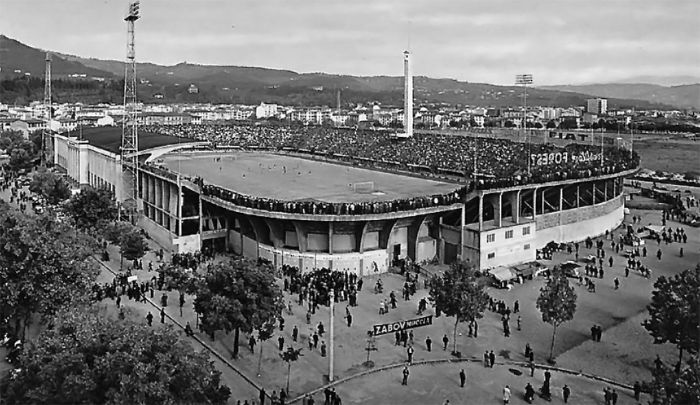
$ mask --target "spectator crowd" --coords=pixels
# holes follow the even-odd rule
[[[203,192],[251,208],[294,213],[353,215],[392,212],[453,203],[473,189],[487,189],[611,174],[638,167],[639,156],[626,150],[615,148],[605,148],[602,159],[583,161],[575,159],[562,160],[546,165],[534,165],[528,170],[530,155],[565,152],[572,156],[601,153],[599,147],[593,145],[571,144],[563,148],[542,144],[533,145],[502,139],[481,138],[440,134],[417,134],[408,139],[396,139],[390,132],[319,127],[296,127],[230,124],[155,126],[143,128],[147,132],[211,142],[213,147],[233,147],[250,150],[264,150],[311,155],[324,159],[343,161],[353,165],[394,171],[415,172],[428,176],[439,176],[461,181],[467,185],[444,195],[423,196],[407,199],[379,202],[329,204],[308,202],[298,203],[281,201],[244,195],[209,185],[205,186]],[[203,179],[197,179],[200,185],[204,185]]]

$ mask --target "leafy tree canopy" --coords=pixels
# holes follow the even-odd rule
[[[51,205],[55,205],[69,198],[71,194],[68,184],[64,181],[62,177],[50,172],[44,170],[37,173],[33,176],[29,187],[30,191],[40,195]]]
[[[679,350],[679,361],[681,361],[683,350],[697,355],[700,344],[699,336],[700,332],[699,312],[700,302],[700,264],[693,270],[686,270],[669,278],[660,276],[654,284],[655,289],[652,293],[652,301],[647,307],[649,318],[644,321],[643,325],[655,339],[655,343],[671,343],[677,346]]]
[[[283,305],[281,289],[275,284],[273,272],[269,265],[259,264],[255,261],[239,258],[232,258],[231,260],[209,265],[206,273],[196,281],[194,307],[196,312],[202,315],[203,328],[211,334],[216,330],[223,330],[227,332],[241,330],[248,333],[261,328],[267,323],[274,320],[280,315]],[[234,340],[234,355],[237,354],[238,341],[237,336]]]
[[[549,360],[553,360],[553,353],[556,331],[557,327],[564,323],[573,319],[576,309],[576,302],[577,296],[566,275],[560,269],[555,269],[546,284],[540,290],[540,294],[536,302],[536,307],[540,310],[543,321],[553,326],[552,343],[551,341]]]
[[[109,190],[103,188],[97,189],[89,187],[72,197],[67,204],[66,208],[75,221],[76,225],[80,228],[85,229],[93,228],[105,221],[111,221],[117,218],[117,209],[113,193]]]
[[[489,301],[489,296],[484,290],[486,279],[472,266],[464,262],[459,262],[453,264],[442,276],[434,275],[429,282],[429,299],[434,306],[446,315],[455,317],[453,336],[454,351],[456,352],[456,333],[459,322],[474,321],[483,317],[483,313]]]
[[[689,358],[686,365],[680,369],[678,373],[667,366],[663,365],[653,371],[653,379],[650,384],[651,388],[652,400],[651,404],[658,405],[693,404],[700,404],[700,360],[696,354]]]
[[[96,306],[61,312],[53,322],[53,328],[46,331],[40,336],[36,345],[27,349],[20,359],[21,370],[15,378],[10,381],[5,400],[10,404],[23,404],[27,403],[48,404],[62,403],[67,404],[183,404],[202,403],[225,404],[230,394],[229,388],[221,384],[219,371],[215,369],[207,354],[195,352],[189,344],[179,339],[177,334],[170,328],[153,328],[127,321],[106,318],[98,313]]]
[[[20,320],[26,322],[32,313],[38,312],[46,316],[52,315],[64,305],[83,299],[96,278],[98,271],[93,262],[86,260],[94,251],[95,241],[63,224],[58,223],[49,216],[30,217],[8,208],[3,202],[0,208],[0,329],[8,330],[12,321],[16,322],[15,330]]]

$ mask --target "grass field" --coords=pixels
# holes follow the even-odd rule
[[[700,177],[700,142],[686,139],[651,139],[649,140],[635,141],[634,148],[640,155],[642,160],[641,167],[647,169],[678,173],[685,173],[690,172]]]
[[[208,183],[218,185],[244,194],[290,201],[303,200],[315,200],[327,202],[345,202],[380,201],[450,192],[458,188],[457,185],[412,177],[281,155],[255,152],[233,152],[227,153],[170,154],[164,157],[166,167],[184,174],[200,176]],[[353,183],[374,182],[374,192],[354,192]]]

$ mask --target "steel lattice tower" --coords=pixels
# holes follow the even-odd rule
[[[133,206],[126,208],[131,211],[135,211],[138,192],[138,140],[136,82],[135,41],[134,29],[135,31],[135,21],[139,19],[139,2],[130,3],[128,13],[125,19],[127,23],[127,52],[125,66],[124,107],[124,117],[122,123],[122,134],[121,157],[123,171],[131,174],[131,186],[126,189],[126,194],[122,200],[127,201]]]
[[[40,157],[42,166],[46,166],[46,140],[47,136],[50,136],[50,125],[52,117],[51,76],[51,55],[47,51],[45,60],[46,64],[45,71],[44,102],[46,127],[42,132]]]

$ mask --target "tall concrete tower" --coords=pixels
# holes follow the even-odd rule
[[[410,62],[410,52],[405,50],[404,55],[404,119],[403,121],[405,136],[409,137],[413,137],[413,80]]]

